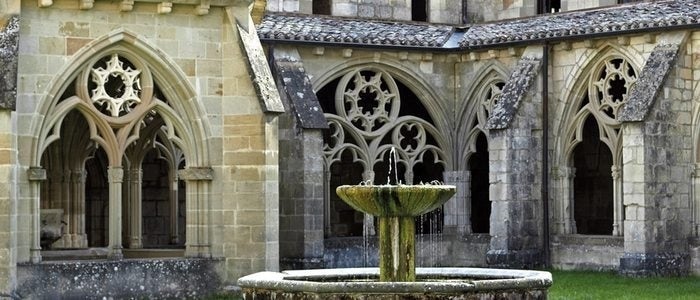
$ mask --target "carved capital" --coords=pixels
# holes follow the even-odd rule
[[[31,167],[27,170],[28,180],[31,181],[42,181],[47,179],[47,174],[46,169],[44,169],[40,167]]]
[[[615,179],[619,179],[621,176],[621,168],[618,166],[614,165],[612,166],[611,167],[612,177],[615,181]]]
[[[189,168],[178,171],[178,175],[181,179],[186,180],[194,180],[209,181],[213,180],[213,169],[210,167],[189,167]]]
[[[108,172],[108,179],[110,183],[121,182],[123,181],[124,175],[124,171],[122,167],[109,167]]]

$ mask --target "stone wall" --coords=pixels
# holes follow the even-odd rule
[[[88,57],[90,47],[104,47],[113,41],[138,53],[147,52],[155,56],[145,57],[152,68],[159,68],[155,80],[172,79],[160,85],[170,96],[168,100],[174,110],[190,121],[200,139],[185,151],[193,154],[181,179],[187,183],[187,255],[222,258],[215,263],[223,282],[232,282],[242,275],[265,269],[276,269],[278,255],[277,234],[277,117],[263,113],[264,94],[258,95],[252,80],[249,56],[255,56],[241,42],[237,24],[250,28],[247,7],[200,6],[176,2],[171,6],[137,1],[132,8],[115,3],[97,1],[90,7],[79,8],[77,2],[59,0],[44,8],[37,7],[36,2],[23,2],[20,49],[17,125],[13,127],[19,136],[19,160],[23,170],[39,162],[36,151],[32,151],[48,102],[56,101],[68,84],[83,69],[75,59]],[[18,240],[17,262],[30,261],[30,240],[25,238]],[[31,204],[32,195],[24,176],[19,184],[19,199]],[[22,218],[17,227],[31,230],[30,218]],[[29,204],[19,206],[18,214],[30,216]]]
[[[16,200],[17,186],[17,139],[14,131],[17,126],[16,115],[14,111],[17,100],[17,77],[19,26],[20,22],[19,15],[19,1],[13,0],[0,0],[0,7],[0,192],[0,238],[0,295],[9,295],[16,284],[17,240],[17,233],[27,233],[26,229],[22,229],[17,226],[19,204]]]
[[[592,8],[604,6],[616,5],[618,1],[612,0],[562,0],[561,3],[561,12],[576,10]]]
[[[681,43],[680,55],[655,100],[655,111],[641,128],[639,138],[625,137],[629,144],[646,140],[644,153],[632,156],[664,161],[639,180],[632,169],[623,172],[622,185],[614,188],[616,193],[642,191],[650,205],[644,211],[644,221],[654,225],[638,234],[632,228],[642,228],[631,223],[621,224],[614,234],[602,236],[577,235],[572,219],[571,186],[566,185],[572,172],[569,132],[579,120],[576,115],[589,88],[586,82],[600,71],[594,68],[612,57],[623,57],[635,67],[637,79],[657,45],[670,42],[677,33],[658,34],[646,33],[592,40],[571,40],[552,44],[548,60],[549,141],[548,145],[551,249],[551,262],[554,267],[569,269],[613,270],[620,267],[621,259],[634,248],[626,241],[643,236],[656,238],[654,245],[642,246],[643,252],[652,255],[660,248],[665,253],[679,253],[677,269],[684,273],[690,263],[691,272],[697,268],[697,243],[689,249],[687,240],[698,234],[697,207],[697,200],[691,201],[689,182],[691,177],[689,165],[697,155],[690,140],[697,123],[698,107],[692,99],[697,99],[698,64],[696,59],[698,34],[686,34],[689,38]],[[453,144],[454,157],[462,158],[468,150],[460,141],[468,139],[463,134],[474,119],[463,117],[477,112],[478,93],[489,73],[507,80],[522,58],[543,51],[537,47],[476,50],[458,54],[403,52],[399,50],[367,51],[363,49],[344,49],[299,46],[298,50],[317,90],[329,82],[343,70],[354,66],[375,65],[400,75],[399,79],[416,89],[429,110],[439,107],[455,110],[454,121],[466,127],[457,129],[457,143]],[[489,146],[492,163],[491,201],[498,201],[492,214],[491,245],[495,257],[524,250],[519,261],[502,262],[510,267],[525,262],[541,262],[542,223],[540,191],[541,142],[541,75],[529,90],[525,91],[513,123],[501,132],[490,133]],[[332,243],[326,243],[326,260],[332,266],[346,266],[344,257],[361,267],[360,242],[346,244],[335,238]],[[446,247],[453,247],[437,264],[450,264],[466,261],[455,257],[463,243],[451,235],[443,235]],[[639,215],[629,211],[622,213],[622,198],[617,198],[619,202],[616,209],[630,222]],[[617,148],[626,163],[631,163],[630,152],[637,150],[630,144],[627,149]],[[647,191],[638,190],[638,183],[652,181],[649,174],[662,179],[647,186]],[[485,265],[487,256],[475,250],[473,259]],[[458,170],[465,168],[466,162],[459,159],[452,166]],[[625,201],[633,201],[635,195],[625,194]],[[436,102],[432,95],[438,95]]]

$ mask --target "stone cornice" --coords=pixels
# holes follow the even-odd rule
[[[133,10],[134,4],[137,3],[152,3],[158,5],[158,13],[170,13],[174,5],[186,5],[194,7],[194,13],[198,15],[205,15],[209,13],[210,7],[227,7],[238,6],[246,9],[254,0],[173,0],[169,1],[155,0],[122,0],[118,2],[120,11],[125,12]],[[80,9],[87,10],[93,8],[95,0],[73,0],[79,2]],[[53,0],[38,0],[38,7],[49,7],[53,5]]]

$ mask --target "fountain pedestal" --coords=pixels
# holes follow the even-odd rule
[[[379,259],[380,281],[397,282],[411,282],[416,281],[415,264],[415,224],[414,217],[383,217],[379,219]]]
[[[379,186],[371,185],[344,185],[337,188],[336,191],[340,198],[357,210],[377,217],[379,225],[379,259],[380,281],[397,282],[411,282],[416,280],[415,269],[415,217],[431,211],[439,207],[452,197],[455,192],[455,187],[446,185],[383,185]]]

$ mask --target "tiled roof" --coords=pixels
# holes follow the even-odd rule
[[[460,42],[462,48],[546,39],[610,33],[621,33],[649,28],[663,28],[677,26],[700,26],[700,0],[677,0],[671,1],[645,2],[599,9],[595,10],[579,11],[539,16],[530,18],[475,25],[469,29]]]
[[[451,26],[404,22],[399,23],[387,21],[352,19],[326,16],[277,14],[267,13],[258,27],[258,34],[262,40],[283,40],[342,44],[386,45],[416,47],[441,47],[450,36],[453,30]]]
[[[501,46],[505,44],[583,37],[601,34],[621,34],[650,29],[662,29],[683,26],[700,28],[700,0],[676,0],[670,1],[643,2],[582,11],[577,11],[553,14],[481,24],[474,24],[464,32],[457,31],[451,26],[412,22],[353,19],[328,16],[272,13],[268,13],[258,27],[258,32],[262,40],[291,41],[311,43],[367,45],[376,46],[422,47],[450,49]],[[459,39],[459,43],[445,44],[453,36]]]

